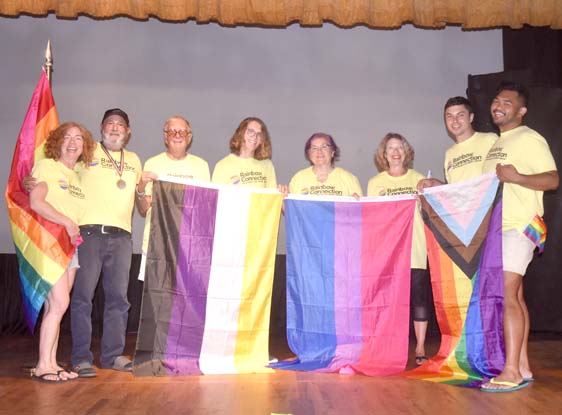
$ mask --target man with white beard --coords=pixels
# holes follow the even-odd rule
[[[86,195],[87,205],[86,213],[80,222],[80,233],[84,240],[79,249],[80,268],[77,273],[71,300],[72,363],[73,369],[81,377],[96,377],[91,348],[92,324],[91,320],[93,296],[102,272],[105,301],[103,317],[103,330],[100,361],[101,367],[122,371],[132,371],[132,361],[123,355],[129,306],[127,295],[132,252],[131,223],[135,200],[135,190],[142,173],[141,162],[136,154],[125,149],[131,134],[128,115],[119,108],[106,110],[102,120],[101,129],[102,141],[96,145],[93,161],[79,172],[81,183]]]

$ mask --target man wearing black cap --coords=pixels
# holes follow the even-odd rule
[[[102,272],[105,301],[100,361],[101,367],[124,371],[132,371],[131,361],[123,355],[129,306],[127,292],[132,251],[131,230],[131,222],[135,199],[135,188],[140,179],[142,171],[140,160],[136,154],[125,149],[130,137],[129,117],[122,109],[115,108],[106,111],[102,119],[101,130],[102,141],[96,146],[93,160],[90,165],[80,171],[81,183],[85,191],[88,204],[86,212],[80,223],[80,231],[84,241],[79,248],[80,268],[77,273],[71,300],[72,361],[73,369],[82,377],[92,377],[96,376],[91,349],[91,323],[92,303],[96,287]]]

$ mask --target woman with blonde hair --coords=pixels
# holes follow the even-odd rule
[[[375,154],[374,162],[380,173],[369,180],[368,185],[368,196],[376,196],[406,194],[417,194],[417,185],[419,181],[425,178],[422,174],[412,169],[414,158],[414,149],[402,135],[395,133],[387,133],[381,141]],[[415,212],[412,242],[411,267],[411,286],[410,297],[411,311],[416,339],[415,362],[418,366],[424,363],[427,359],[425,355],[425,340],[427,329],[429,313],[429,279],[427,269],[427,252],[423,221],[418,207]]]

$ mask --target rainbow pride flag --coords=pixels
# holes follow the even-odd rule
[[[50,131],[60,125],[49,83],[43,70],[34,92],[17,141],[5,195],[13,239],[18,260],[24,308],[28,327],[34,331],[38,316],[47,295],[52,287],[56,283],[68,266],[75,249],[63,227],[48,221],[31,210],[29,202],[29,196],[22,187],[22,179],[30,173],[35,162],[44,157],[44,144]]]
[[[543,254],[547,235],[547,228],[546,224],[541,216],[535,215],[523,232],[539,249],[539,253]]]
[[[368,375],[387,375],[405,370],[408,352],[410,281],[410,260],[414,211],[416,200],[411,196],[368,198],[356,201],[352,198],[290,195],[285,201],[285,211],[287,235],[287,337],[290,348],[297,357],[294,361],[280,362],[272,367],[293,370],[350,373],[359,372]]]
[[[494,172],[458,183],[426,189],[421,197],[422,215],[424,219],[434,301],[437,320],[441,331],[441,344],[437,355],[415,370],[406,373],[407,377],[468,386],[478,386],[485,377],[491,377],[501,372],[505,361],[502,315],[503,311],[503,285],[501,229],[502,219],[501,187]]]
[[[172,375],[271,372],[266,366],[268,361],[269,323],[278,227],[283,196],[275,190],[242,189],[234,186],[198,186],[187,180],[163,176],[154,185],[150,236],[147,256],[141,315],[133,369],[135,375]]]

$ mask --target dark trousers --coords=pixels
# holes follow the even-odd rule
[[[132,252],[132,242],[130,233],[103,234],[99,232],[81,231],[84,241],[79,248],[79,259],[80,267],[77,273],[71,297],[71,301],[72,365],[84,362],[93,363],[93,355],[91,351],[92,322],[91,320],[93,298],[100,276],[103,271],[102,283],[105,297],[100,362],[102,367],[111,367],[116,357],[122,355],[125,345],[125,338],[128,315],[130,305],[127,298],[127,293]]]

